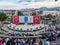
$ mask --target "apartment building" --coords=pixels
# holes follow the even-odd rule
[[[4,12],[8,17],[9,18],[10,18],[14,15],[17,15],[17,10],[0,10],[0,12]]]
[[[35,10],[23,11],[23,15],[30,15],[28,16],[35,15],[40,15],[40,10],[36,9]]]
[[[50,14],[53,16],[60,16],[60,11],[42,11],[42,13],[39,9],[35,9],[35,10],[23,11],[23,15],[38,15],[42,16]]]
[[[43,14],[41,15],[46,15],[51,14],[53,16],[60,16],[60,11],[43,11]]]

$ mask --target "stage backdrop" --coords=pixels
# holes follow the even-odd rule
[[[31,23],[36,24],[40,24],[40,16],[13,16],[13,22],[14,24],[25,23]]]

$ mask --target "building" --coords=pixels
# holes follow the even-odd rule
[[[10,21],[13,15],[17,15],[17,10],[0,10],[0,12],[4,12],[8,17],[7,21]]]
[[[23,11],[23,15],[30,15],[28,16],[35,15],[40,15],[40,10],[39,9],[35,9],[35,10]]]
[[[53,16],[60,16],[60,11],[42,11],[42,13],[39,9],[35,9],[35,10],[23,11],[23,15],[38,15],[42,16],[50,14]]]
[[[43,14],[41,15],[46,15],[51,14],[53,16],[60,16],[60,11],[43,11]]]
[[[17,15],[17,11],[15,10],[0,10],[0,12],[4,12],[8,17],[9,18],[10,18],[14,15]]]

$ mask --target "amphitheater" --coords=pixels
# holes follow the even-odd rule
[[[21,38],[33,38],[37,37],[35,38],[42,37],[42,35],[40,34],[49,33],[48,31],[45,31],[45,27],[44,24],[40,24],[32,25],[16,25],[12,23],[10,24],[4,24],[4,26],[3,26],[1,31],[0,29],[0,37],[10,37]],[[13,36],[13,34],[14,34],[14,35]],[[15,34],[16,34],[16,35],[15,36]],[[17,36],[18,36],[19,37],[17,37]]]

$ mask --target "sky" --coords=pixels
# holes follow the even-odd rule
[[[56,1],[56,2],[53,0],[0,0],[0,9],[17,9],[15,10],[19,9],[32,8],[36,8],[45,7],[49,8],[54,7],[59,7],[60,5],[60,0]]]

